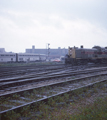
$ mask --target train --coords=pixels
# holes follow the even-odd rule
[[[38,54],[24,53],[0,53],[0,62],[31,62],[42,61],[46,61],[47,56],[44,54]]]
[[[80,46],[80,48],[73,46],[75,47],[69,47],[68,50],[68,54],[65,55],[65,64],[79,65],[84,64],[93,63],[97,64],[98,62],[98,64],[107,63],[107,47],[105,47],[95,46],[90,49],[85,48],[82,46],[84,45]]]

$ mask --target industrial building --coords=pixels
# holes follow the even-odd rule
[[[57,49],[47,49],[49,48],[41,49],[35,49],[35,47],[33,44],[32,49],[26,49],[26,53],[30,53],[41,54],[46,54],[46,55],[50,57],[48,58],[61,58],[59,57],[64,56],[68,53],[68,49],[64,48],[57,47],[59,48]]]
[[[5,53],[5,48],[0,48],[0,53]]]

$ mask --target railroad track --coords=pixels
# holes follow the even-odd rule
[[[66,66],[63,64],[59,64],[57,65],[49,65],[39,66],[41,65],[37,66],[38,65],[32,66],[28,66],[20,67],[22,66],[18,67],[0,67],[0,78],[3,77],[16,76],[17,74],[17,76],[22,74],[22,75],[34,72],[40,72],[45,70],[49,71],[47,70],[51,70],[63,68]]]
[[[94,69],[96,68],[92,69],[94,68],[83,70],[77,70],[75,71],[71,68],[65,70],[59,71],[59,70],[53,73],[53,71],[48,73],[44,72],[34,75],[34,74],[30,76],[25,76],[12,78],[0,79],[0,92],[6,91],[10,91],[12,89],[16,88],[16,89],[20,87],[22,87],[26,85],[33,84],[37,84],[39,82],[45,81],[58,78],[73,76],[77,75],[86,74],[90,74],[88,73],[92,74],[96,72],[105,71],[107,70],[107,67],[101,67],[103,68],[98,68]]]
[[[34,66],[28,66],[20,67],[22,66],[16,67],[0,67],[0,78],[4,78],[13,77],[21,75],[25,75],[28,74],[37,73],[45,71],[49,71],[52,70],[50,71],[54,70],[63,69],[68,67],[72,67],[74,69],[81,69],[85,67],[89,67],[87,68],[92,67],[101,67],[102,66],[103,67],[105,65],[93,65],[95,64],[91,65],[87,65],[79,66],[74,66],[62,64],[59,64],[55,65],[49,65],[39,66],[41,65],[37,66],[36,65]]]
[[[88,75],[84,77],[70,79],[72,78],[70,77],[58,82],[58,81],[53,82],[51,83],[47,83],[43,85],[43,84],[37,87],[32,88],[28,89],[26,89],[15,92],[3,94],[0,95],[0,104],[1,102],[0,109],[0,114],[2,115],[9,111],[15,110],[16,111],[21,109],[26,106],[30,105],[34,105],[32,104],[42,101],[44,101],[52,97],[54,97],[77,89],[85,87],[88,87],[98,83],[103,82],[107,80],[107,72],[103,72],[105,73],[97,73],[93,75]]]

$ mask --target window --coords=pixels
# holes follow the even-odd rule
[[[23,61],[23,58],[19,58],[20,61]]]

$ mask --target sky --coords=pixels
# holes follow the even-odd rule
[[[107,46],[107,0],[0,0],[0,48],[5,48],[5,51],[8,52],[12,51],[13,52],[25,52],[26,47],[27,48],[32,48],[32,45],[35,45],[35,48],[46,48],[47,44],[50,43],[50,49],[53,48],[59,48],[57,47],[66,48],[75,46],[79,48],[82,44],[85,48],[91,48],[96,45],[103,47]]]

